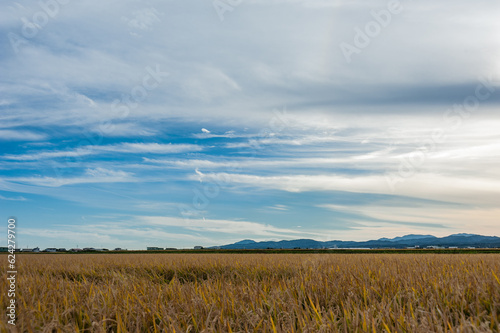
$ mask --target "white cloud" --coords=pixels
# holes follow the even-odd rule
[[[202,146],[191,144],[170,144],[148,143],[124,143],[120,144],[103,146],[92,146],[94,150],[110,152],[133,153],[145,153],[162,154],[166,154],[188,152],[194,152],[203,150]]]
[[[500,199],[500,181],[477,177],[461,178],[459,183],[456,178],[443,175],[422,173],[407,179],[394,191],[384,175],[363,175],[359,176],[331,175],[292,175],[262,176],[243,174],[217,173],[206,173],[201,176],[204,181],[209,181],[213,179],[223,179],[226,183],[243,185],[249,187],[254,187],[270,189],[277,189],[290,192],[327,191],[340,191],[362,193],[370,193],[407,196],[416,198],[487,206],[495,205]]]
[[[287,211],[290,209],[285,205],[277,204],[273,206],[269,206],[268,208],[275,210],[283,211]]]
[[[99,183],[111,183],[134,182],[138,181],[133,176],[133,174],[118,170],[109,170],[102,168],[95,169],[87,169],[83,176],[75,177],[20,177],[4,178],[4,180],[11,182],[16,182],[39,186],[46,187],[58,187],[68,185]]]
[[[22,130],[18,130],[0,129],[0,140],[9,141],[39,141],[44,140],[48,137],[46,134],[35,133],[30,131]]]
[[[3,158],[10,160],[24,161],[28,161],[45,159],[60,158],[64,157],[69,158],[74,157],[76,158],[86,156],[93,154],[92,149],[88,148],[79,148],[72,151],[51,151],[31,153],[27,154],[13,155],[4,155]]]
[[[292,229],[276,227],[268,224],[264,224],[255,222],[209,219],[201,219],[197,220],[193,219],[185,219],[172,217],[152,216],[141,216],[136,218],[145,225],[154,226],[175,227],[179,227],[200,232],[213,232],[227,234],[267,237],[277,237],[292,238],[298,236],[310,235],[318,236],[318,234],[303,232]]]
[[[387,227],[392,230],[383,237],[400,236],[414,232],[417,233],[432,233],[433,235],[442,237],[454,233],[464,232],[464,230],[473,230],[474,233],[485,235],[496,235],[498,228],[498,216],[500,216],[500,209],[493,207],[488,208],[482,207],[461,206],[442,204],[438,203],[428,204],[423,203],[410,205],[406,204],[401,204],[395,205],[393,201],[386,204],[348,205],[327,204],[318,206],[334,211],[352,214],[357,214],[371,218],[366,220],[359,219],[358,222],[368,227],[375,225],[379,227]],[[370,219],[376,219],[376,222],[370,221]],[[399,203],[396,199],[395,204]]]
[[[0,200],[15,201],[26,201],[27,199],[21,196],[15,197],[7,197],[0,195]]]
[[[130,174],[126,172],[118,170],[110,170],[102,168],[98,168],[94,169],[87,169],[86,171],[86,175],[93,177],[108,177],[125,178],[129,176],[130,176]]]
[[[159,131],[148,126],[136,123],[132,123],[112,123],[109,128],[109,130],[106,130],[104,134],[100,127],[101,124],[96,125],[93,130],[97,135],[101,135],[107,137],[148,137],[152,136],[157,135]]]
[[[4,159],[23,161],[46,159],[65,157],[73,157],[77,158],[90,155],[95,155],[110,152],[122,153],[139,154],[151,153],[152,154],[170,154],[186,152],[194,152],[203,150],[202,146],[191,144],[170,144],[148,143],[120,143],[122,144],[106,145],[101,146],[91,145],[83,146],[74,150],[66,151],[50,151],[16,155],[4,155]]]
[[[326,158],[317,157],[303,158],[235,158],[220,160],[179,159],[173,160],[144,158],[144,162],[169,166],[175,168],[188,169],[203,169],[214,170],[218,169],[233,170],[266,170],[270,172],[279,172],[284,169],[295,169],[304,168],[309,170],[309,172],[315,172],[314,170],[320,168],[334,168],[343,167],[355,169],[359,168],[368,167],[368,165],[361,165],[353,166],[352,164],[357,159],[358,155],[350,157]],[[377,165],[379,168],[383,167],[387,167],[391,164],[376,160],[382,163]],[[371,163],[369,166],[373,166]]]

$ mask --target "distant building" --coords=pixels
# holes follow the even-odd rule
[[[157,247],[147,247],[147,251],[156,251],[163,250],[163,248]]]
[[[65,252],[68,251],[64,248],[59,248],[58,247],[57,252]]]
[[[79,252],[84,251],[82,249],[78,248],[73,248],[68,251],[73,252]]]
[[[36,248],[27,248],[21,249],[21,252],[40,252],[40,250],[37,246]]]
[[[57,252],[57,249],[55,248],[47,248],[42,251],[45,252],[53,253]]]
[[[194,248],[195,250],[199,250],[203,249],[203,246],[195,246]]]
[[[177,248],[167,248],[169,247],[165,248],[165,250],[177,250]]]
[[[0,247],[0,252],[8,252],[8,247]]]
[[[351,248],[346,248],[344,249],[351,250],[371,250],[371,248],[355,247],[349,247]]]

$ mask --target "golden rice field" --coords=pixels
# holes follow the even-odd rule
[[[24,254],[17,257],[18,271],[18,311],[17,332],[489,332],[498,332],[500,328],[500,254],[176,254],[82,254],[76,255]],[[2,332],[8,332],[6,317],[2,316],[0,327]],[[5,310],[7,304],[7,295],[2,291],[1,304]],[[5,269],[2,273],[2,290],[7,289]]]

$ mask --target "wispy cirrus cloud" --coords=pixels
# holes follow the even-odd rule
[[[141,216],[136,218],[146,225],[154,226],[175,227],[179,227],[190,230],[201,232],[211,232],[240,235],[244,234],[248,236],[269,237],[281,237],[292,238],[301,235],[318,236],[319,234],[303,232],[288,228],[280,228],[267,224],[245,221],[206,219],[191,219],[187,220],[182,218],[155,216]]]
[[[396,235],[401,232],[395,226],[405,224],[411,229],[407,232],[421,233],[431,229],[439,236],[446,236],[452,233],[458,233],[468,229],[468,224],[474,219],[477,228],[481,229],[483,233],[490,235],[495,235],[498,225],[497,217],[500,213],[500,209],[495,207],[485,208],[479,208],[474,205],[459,205],[436,202],[412,203],[394,197],[392,201],[384,202],[379,202],[366,205],[359,205],[355,204],[351,205],[325,204],[317,207],[325,208],[335,212],[340,212],[352,214],[359,214],[358,221],[365,225],[384,225],[388,228],[392,224],[395,231],[389,232],[387,236]]]
[[[0,200],[13,201],[26,201],[27,199],[21,196],[15,197],[6,197],[2,195],[0,195]]]
[[[49,151],[30,153],[26,154],[14,155],[10,155],[10,154],[2,156],[3,158],[8,160],[25,161],[30,161],[46,159],[59,158],[83,157],[84,156],[92,155],[93,153],[91,149],[80,148],[72,151]]]
[[[102,168],[97,168],[95,169],[87,169],[83,175],[74,177],[20,177],[4,178],[4,181],[27,184],[44,187],[58,187],[68,185],[100,183],[121,183],[134,182],[139,181],[134,178],[132,173],[126,172],[119,170],[110,170]]]
[[[141,153],[164,154],[178,153],[189,152],[195,152],[200,151],[204,149],[202,146],[193,144],[170,144],[148,143],[122,143],[122,144],[103,146],[93,146],[93,149],[100,151],[108,152],[131,153]]]
[[[203,147],[195,144],[170,144],[148,143],[120,143],[122,144],[106,145],[101,146],[91,145],[83,146],[74,150],[62,151],[47,151],[15,155],[4,155],[3,158],[10,160],[26,161],[35,160],[67,157],[81,157],[91,155],[95,155],[112,152],[113,153],[136,154],[143,154],[147,153],[154,154],[171,154],[187,152],[195,152],[203,150]]]
[[[41,141],[47,139],[47,135],[43,133],[38,133],[30,131],[25,130],[5,129],[0,129],[0,140],[9,141]]]
[[[361,193],[386,194],[391,195],[395,194],[410,197],[433,200],[453,202],[474,205],[494,205],[500,198],[500,181],[493,181],[489,178],[473,177],[462,178],[459,183],[454,176],[425,173],[417,174],[398,187],[397,193],[392,190],[384,174],[362,175],[336,175],[332,174],[310,175],[286,175],[266,176],[243,174],[221,173],[200,174],[189,176],[193,180],[198,180],[201,176],[201,180],[210,182],[216,179],[224,179],[226,183],[243,185],[249,187],[273,189],[296,193],[316,191],[339,191]]]

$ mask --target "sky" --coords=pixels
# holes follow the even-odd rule
[[[72,0],[6,1],[0,3],[0,202],[5,234],[8,217],[17,218],[17,247],[92,247],[142,249],[148,246],[185,248],[226,244],[249,238],[257,241],[307,238],[319,240],[365,240],[414,234],[448,235],[461,232],[500,236],[500,20],[500,2],[492,0],[465,1],[357,0],[218,0],[200,1]]]

